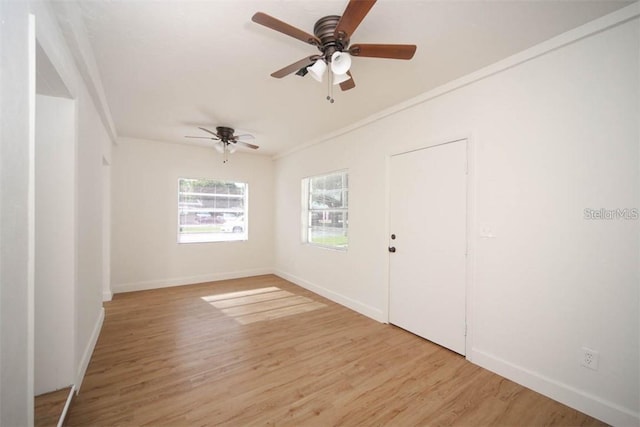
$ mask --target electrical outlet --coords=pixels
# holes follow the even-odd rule
[[[580,364],[585,367],[594,370],[598,370],[599,357],[599,353],[597,351],[590,349],[586,347],[582,347],[581,350]]]

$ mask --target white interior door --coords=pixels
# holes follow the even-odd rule
[[[465,354],[466,245],[467,189],[467,168],[466,139],[397,155],[391,157],[390,172],[390,295],[389,319],[391,323],[461,354]]]

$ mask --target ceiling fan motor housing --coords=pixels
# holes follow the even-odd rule
[[[317,47],[323,54],[323,56],[327,61],[335,51],[342,51],[347,49],[349,44],[349,39],[340,39],[336,38],[335,31],[341,16],[337,15],[330,15],[319,19],[314,26],[314,34],[321,41],[322,45]]]
[[[217,133],[220,138],[222,142],[227,143],[233,138],[234,133],[234,129],[232,128],[222,126],[218,126],[217,128],[216,126]]]

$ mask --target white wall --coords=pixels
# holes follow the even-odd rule
[[[103,246],[102,207],[102,158],[110,156],[109,136],[69,47],[66,42],[50,4],[42,2],[33,2],[30,7],[36,18],[36,33],[38,41],[75,101],[76,109],[76,177],[75,186],[76,196],[75,231],[76,235],[75,248],[76,269],[75,274],[75,322],[76,328],[75,351],[75,378],[74,385],[79,389],[102,323],[104,312],[102,305]]]
[[[5,426],[27,425],[32,420],[33,394],[29,364],[29,349],[28,252],[28,187],[29,165],[29,102],[28,7],[24,2],[4,2],[0,3],[0,204],[0,425]]]
[[[496,238],[482,239],[475,233],[469,238],[475,262],[468,291],[468,321],[471,329],[467,344],[468,359],[614,425],[631,425],[639,423],[639,249],[640,220],[595,221],[582,219],[584,208],[640,208],[639,127],[640,28],[637,3],[629,9],[636,18],[605,30],[606,24],[587,27],[592,34],[584,38],[584,28],[494,66],[433,92],[397,111],[320,143],[278,159],[275,172],[276,220],[276,271],[282,276],[382,321],[387,321],[388,287],[387,189],[388,155],[419,146],[426,146],[464,136],[469,137],[474,149],[473,161],[475,196],[474,232],[481,225],[491,228]],[[300,244],[300,180],[305,176],[348,168],[350,181],[349,251],[343,252],[319,249]],[[588,370],[578,364],[578,349],[584,345],[600,352],[599,371]],[[568,38],[578,41],[561,46]]]
[[[76,200],[76,258],[81,267],[76,270],[76,305],[74,355],[75,384],[79,385],[97,337],[103,315],[101,304],[102,250],[101,226],[96,233],[93,223],[95,210],[101,211],[101,158],[110,147],[107,134],[57,23],[47,2],[0,2],[1,54],[2,65],[0,106],[2,115],[0,149],[0,241],[1,247],[0,280],[0,425],[30,425],[33,421],[33,371],[34,353],[33,349],[34,299],[30,282],[35,270],[29,254],[34,252],[34,245],[29,245],[29,236],[34,235],[34,228],[29,219],[33,212],[33,203],[29,202],[29,175],[34,169],[34,162],[30,158],[30,136],[35,133],[30,127],[30,110],[35,116],[35,78],[30,79],[29,56],[29,12],[35,16],[35,32],[39,42],[76,102],[77,143]],[[101,219],[99,214],[95,219],[100,224]]]
[[[104,211],[103,207],[104,199],[102,192],[105,187],[102,182],[103,176],[103,157],[110,157],[110,140],[96,109],[83,85],[78,101],[77,116],[78,114],[77,175],[76,188],[77,194],[76,231],[77,235],[76,252],[77,265],[76,310],[77,343],[76,354],[77,368],[75,385],[79,388],[96,341],[104,314],[102,307],[103,289],[103,270],[110,267],[104,263],[103,251],[104,240],[109,238],[104,235],[103,218]]]
[[[151,141],[123,139],[113,151],[112,178],[112,290],[117,292],[193,283],[270,273],[273,265],[273,161],[268,157],[238,152],[231,155],[227,164],[222,164],[222,157],[210,147],[197,147]],[[179,178],[207,178],[242,181],[249,183],[249,241],[183,244],[177,244],[177,199]]]
[[[34,394],[38,395],[72,385],[75,379],[75,240],[75,151],[75,105],[73,100],[36,95],[35,186],[35,351]]]

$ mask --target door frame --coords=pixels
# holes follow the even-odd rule
[[[398,155],[466,140],[466,158],[467,164],[466,193],[466,245],[467,249],[465,283],[465,314],[466,322],[465,351],[467,360],[472,361],[474,328],[475,276],[475,251],[477,228],[476,205],[476,168],[475,139],[472,133],[468,133],[442,137],[428,141],[396,147],[387,154],[385,161],[385,203],[386,207],[385,214],[385,228],[387,239],[387,244],[390,245],[390,221],[391,157]],[[391,279],[390,259],[386,264],[387,276],[387,287],[384,317],[389,325],[390,305]]]

